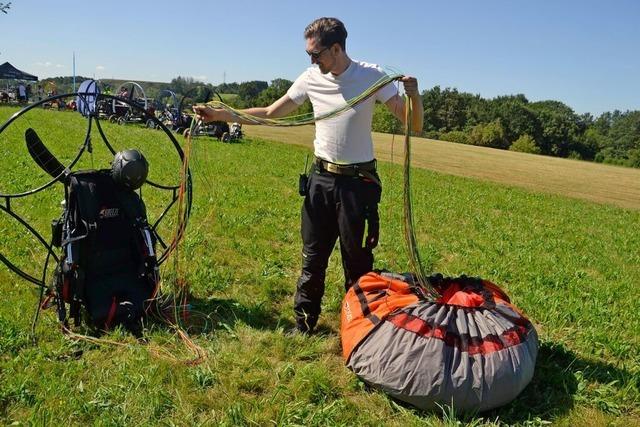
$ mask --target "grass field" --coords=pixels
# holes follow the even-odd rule
[[[37,343],[28,334],[37,291],[2,267],[0,281],[4,304],[0,305],[0,424],[195,425],[541,425],[549,423],[569,426],[640,425],[640,304],[634,293],[640,286],[640,190],[635,170],[473,148],[429,141],[415,143],[417,169],[413,173],[416,230],[423,258],[431,270],[450,275],[465,274],[484,277],[501,285],[537,326],[542,342],[534,380],[512,404],[482,415],[463,415],[450,410],[421,412],[398,404],[379,392],[367,389],[344,365],[340,356],[339,311],[343,294],[339,250],[331,259],[319,335],[291,338],[282,332],[292,325],[291,302],[300,263],[299,212],[301,199],[297,194],[297,180],[310,146],[303,133],[257,135],[262,129],[246,127],[247,137],[242,144],[223,144],[207,138],[194,141],[193,165],[195,202],[190,227],[181,252],[180,265],[191,288],[194,314],[208,323],[192,332],[193,339],[208,352],[207,360],[195,367],[159,358],[152,349],[163,348],[179,357],[189,356],[172,331],[157,324],[149,329],[149,344],[140,344],[121,331],[113,331],[107,338],[131,345],[124,347],[67,341],[58,331],[53,311],[45,312],[37,329]],[[379,168],[385,186],[380,210],[382,225],[380,246],[376,251],[376,267],[404,272],[408,267],[402,236],[401,167],[382,161]],[[139,145],[152,157],[152,174],[174,180],[175,161],[156,131],[114,126],[104,128],[120,147]],[[0,251],[22,266],[36,265],[43,258],[31,241],[3,215],[1,222]],[[0,138],[5,161],[13,158],[17,165],[2,172],[0,186],[28,187],[41,178],[31,173],[27,155],[19,150],[20,131],[13,142]],[[49,221],[59,213],[60,187],[54,187],[35,198],[16,201],[14,206],[45,231]],[[27,125],[42,124],[41,135],[53,134],[61,115],[48,119],[35,115]],[[164,196],[145,188],[144,193],[152,219],[160,211]],[[93,165],[99,168],[108,165],[109,156],[94,136]],[[72,137],[77,148],[76,134],[67,130],[64,144],[53,137],[46,141],[62,153]],[[394,159],[400,160],[401,137],[396,137]],[[389,141],[376,141],[381,160]],[[306,147],[275,142],[292,138]],[[67,124],[81,136],[81,122]],[[599,186],[590,189],[585,177],[593,177]],[[171,261],[165,265],[165,276],[174,274]],[[0,108],[0,122],[11,112]],[[89,157],[80,166],[92,166]]]

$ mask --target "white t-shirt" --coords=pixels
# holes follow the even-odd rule
[[[398,92],[393,84],[388,84],[366,100],[334,117],[316,122],[316,134],[314,142],[315,156],[337,164],[346,164],[367,162],[374,159],[373,146],[371,135],[372,116],[376,100],[384,103]],[[289,89],[287,95],[296,103],[300,105],[308,98],[312,104],[315,118],[345,105],[347,101],[361,94],[386,74],[376,65],[353,60],[346,70],[336,77],[332,73],[322,74],[317,66],[310,67],[300,75]]]

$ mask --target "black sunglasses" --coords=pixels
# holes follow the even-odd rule
[[[306,51],[306,52],[309,56],[315,60],[318,60],[322,53],[327,50],[329,49],[329,47],[325,47],[325,48],[317,52],[310,52]]]

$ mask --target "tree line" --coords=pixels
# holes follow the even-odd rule
[[[596,117],[588,113],[578,114],[561,102],[553,100],[530,102],[523,94],[500,96],[489,99],[452,88],[442,88],[436,86],[422,92],[424,115],[423,137],[453,142],[524,152],[607,163],[640,168],[640,111],[620,111],[606,112]],[[219,85],[205,84],[192,78],[178,76],[168,83],[140,82],[149,97],[154,98],[161,90],[169,88],[180,95],[195,91],[202,100],[214,99],[214,93],[222,94],[226,102],[237,108],[268,105],[284,95],[293,82],[280,78],[270,81],[257,81],[225,83]],[[403,127],[383,105],[376,105],[373,120],[373,131],[400,134]],[[55,78],[59,94],[61,87],[70,90],[71,77]],[[102,80],[103,85],[115,91],[121,80]],[[297,113],[305,113],[312,110],[308,100]],[[83,79],[76,77],[77,83]]]
[[[597,117],[590,114],[578,114],[561,102],[552,100],[531,102],[522,94],[495,97],[491,99],[449,88],[443,89],[437,86],[423,92],[424,120],[423,137],[461,143],[531,153],[609,163],[640,168],[640,111],[606,112]],[[388,133],[400,128],[399,124],[382,106],[377,106],[374,121],[374,130]]]
[[[620,111],[606,112],[597,117],[590,114],[577,114],[569,106],[554,100],[531,102],[523,94],[500,96],[490,99],[451,88],[442,89],[436,86],[422,92],[424,114],[423,137],[447,141],[543,155],[586,160],[640,168],[640,111]],[[238,95],[234,107],[262,106],[270,104],[285,94],[292,82],[285,79],[275,79],[269,85],[265,82],[250,82],[222,85],[215,88],[224,93],[234,93]],[[384,105],[375,106],[373,121],[373,131],[389,133],[402,133],[402,126]],[[311,112],[311,107],[307,101],[298,113]]]

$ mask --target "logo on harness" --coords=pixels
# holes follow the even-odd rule
[[[351,322],[353,318],[352,314],[348,301],[345,300],[344,305],[344,311],[347,322]]]
[[[99,218],[102,219],[108,219],[115,218],[119,216],[119,208],[102,208],[99,212]]]

